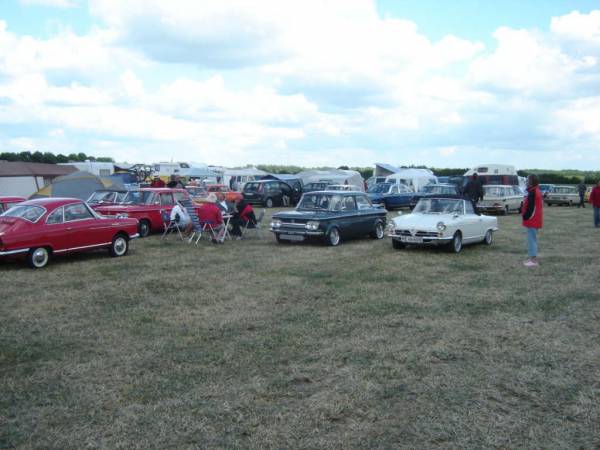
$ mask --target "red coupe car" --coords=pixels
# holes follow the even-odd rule
[[[9,209],[17,204],[22,202],[26,200],[27,199],[23,197],[11,196],[0,196],[0,214]]]
[[[57,254],[82,251],[99,248],[108,248],[111,256],[122,256],[127,253],[130,240],[137,237],[138,220],[134,219],[112,218],[100,216],[82,200],[71,198],[43,198],[23,202],[0,215],[0,257],[26,256],[28,264],[33,268],[41,268],[47,265],[51,256]]]
[[[159,188],[141,188],[143,189],[129,191],[118,205],[106,206],[94,206],[95,210],[102,215],[136,218],[139,222],[138,232],[141,237],[147,237],[151,231],[159,231],[163,230],[162,210],[169,214],[174,206],[176,201],[185,198],[189,198],[189,193],[183,189]]]

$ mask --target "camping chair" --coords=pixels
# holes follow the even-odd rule
[[[180,202],[186,209],[191,219],[192,225],[193,226],[192,231],[188,239],[188,243],[192,243],[195,238],[195,244],[198,244],[202,236],[203,227],[200,221],[195,207],[191,200],[187,198],[180,199]]]
[[[266,211],[265,209],[262,209],[259,214],[253,227],[250,227],[250,221],[247,222],[243,228],[244,234],[245,235],[248,230],[252,230],[255,231],[256,235],[258,238],[262,238],[262,226],[264,219]]]
[[[161,219],[162,217],[164,231],[161,238],[166,239],[169,234],[176,230],[180,239],[183,240],[183,236],[177,220],[171,220],[169,213],[165,210],[161,210]]]

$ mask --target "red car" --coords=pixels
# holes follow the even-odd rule
[[[237,202],[235,201],[240,200],[244,197],[240,192],[232,191],[229,187],[225,185],[216,184],[214,185],[208,185],[206,188],[209,193],[213,192],[215,193],[220,192],[224,194],[226,202]]]
[[[27,199],[23,197],[11,196],[0,196],[0,214],[9,209],[17,204],[22,202],[26,200]]]
[[[137,229],[138,221],[134,219],[109,218],[100,216],[82,200],[71,198],[43,198],[23,202],[0,215],[0,257],[11,257],[25,254],[28,264],[33,268],[41,268],[47,265],[51,255],[100,248],[108,248],[111,256],[122,256],[127,253],[130,239],[138,237]]]
[[[94,207],[97,212],[103,215],[110,216],[115,216],[136,218],[139,222],[138,234],[142,237],[146,237],[153,231],[161,231],[163,228],[162,211],[170,213],[175,204],[175,201],[184,198],[189,198],[188,192],[183,189],[159,188],[143,188],[129,191],[118,205],[106,206],[98,206]]]

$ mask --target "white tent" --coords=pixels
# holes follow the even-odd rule
[[[332,169],[330,170],[306,170],[299,173],[297,175],[302,181],[304,185],[314,182],[327,182],[333,184],[341,184],[339,185],[347,184],[356,187],[359,191],[364,191],[364,181],[359,172],[351,170]]]
[[[420,169],[410,168],[408,169],[400,169],[399,172],[392,174],[386,177],[386,182],[390,182],[399,184],[403,184],[407,186],[412,190],[416,192],[420,190],[424,186],[428,184],[437,184],[437,178],[430,169]]]

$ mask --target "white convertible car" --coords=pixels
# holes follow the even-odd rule
[[[389,235],[392,239],[393,248],[402,249],[407,245],[446,245],[450,251],[457,253],[461,251],[463,245],[481,242],[491,246],[493,240],[493,232],[498,231],[498,222],[496,217],[475,214],[472,202],[459,198],[424,198],[419,201],[411,214],[401,215],[393,219],[389,227]]]

